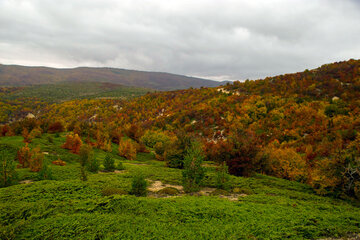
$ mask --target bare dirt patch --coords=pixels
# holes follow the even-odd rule
[[[168,187],[176,188],[177,189],[181,192],[183,192],[183,186],[177,185],[165,184],[160,181],[155,181],[149,180],[147,181],[152,181],[151,185],[150,186],[149,188],[148,186],[148,190],[152,192],[157,192],[162,189]]]
[[[34,182],[33,180],[23,180],[18,183],[20,184],[30,184]]]
[[[198,194],[204,196],[217,196],[221,198],[225,198],[231,201],[237,201],[239,197],[243,197],[247,196],[247,194],[241,193],[232,193],[225,191],[222,190],[221,193],[218,189],[214,188],[202,188]]]
[[[148,179],[147,180],[152,183],[151,184],[148,188],[149,192],[150,190],[149,196],[155,197],[156,198],[177,197],[185,195],[183,188],[184,187],[179,185],[165,184],[160,181],[159,180],[155,181]],[[195,193],[191,193],[190,195],[195,196],[217,196],[221,198],[225,198],[231,201],[238,201],[239,197],[245,197],[249,195],[242,193],[236,193],[218,194],[214,194],[217,190],[216,188],[204,187],[206,188],[202,188],[199,192]],[[178,194],[174,195],[163,194],[159,194],[159,190],[160,191],[166,188],[174,188],[178,190],[179,192]]]

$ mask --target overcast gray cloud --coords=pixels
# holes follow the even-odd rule
[[[219,80],[228,79],[253,79],[283,73],[301,71],[307,68],[313,68],[325,63],[353,58],[360,59],[360,5],[357,0],[254,0],[250,1],[232,0],[213,1],[209,0],[153,0],[149,1],[131,0],[64,0],[60,1],[42,0],[0,0],[0,64],[42,65],[55,67],[102,66],[154,71],[162,71],[194,76],[208,77]]]

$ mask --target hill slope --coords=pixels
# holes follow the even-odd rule
[[[237,163],[243,161],[241,151],[254,150],[249,158],[263,163],[250,162],[248,167],[269,175],[305,182],[316,188],[318,192],[339,194],[344,191],[353,196],[358,188],[345,177],[348,164],[354,164],[360,156],[360,151],[355,148],[360,140],[360,95],[358,90],[360,61],[349,61],[326,65],[316,70],[242,83],[237,82],[220,88],[191,89],[167,92],[152,93],[127,102],[105,102],[84,100],[54,106],[45,114],[45,118],[69,123],[83,119],[88,119],[96,114],[101,122],[106,122],[109,127],[98,131],[112,133],[119,121],[123,127],[134,123],[141,130],[158,129],[173,134],[180,130],[190,136],[200,138],[210,159],[217,158],[228,163],[230,173],[243,176],[243,167]],[[122,106],[120,110],[107,108],[106,106],[117,105]],[[255,149],[249,147],[256,145]],[[340,171],[329,171],[336,169]]]
[[[115,153],[116,145],[110,154],[96,148],[94,155],[102,164],[106,155],[113,157],[117,164],[122,163],[126,170],[122,171],[89,173],[87,182],[80,181],[78,156],[60,147],[65,140],[65,134],[44,134],[41,138],[37,138],[29,145],[33,147],[38,146],[47,153],[44,160],[52,171],[53,180],[35,181],[38,175],[27,168],[18,168],[19,179],[30,184],[19,184],[0,189],[0,239],[314,239],[339,236],[346,236],[350,233],[359,232],[360,218],[360,208],[355,202],[339,200],[315,195],[309,187],[303,184],[261,175],[257,175],[251,178],[236,177],[232,176],[230,180],[232,187],[238,191],[245,192],[230,199],[215,190],[216,168],[206,161],[206,173],[208,177],[204,183],[205,191],[213,191],[208,194],[204,192],[191,196],[180,191],[177,195],[161,195],[152,187],[156,181],[178,187],[182,182],[182,170],[165,167],[162,161],[157,161],[151,153],[139,153],[136,160],[126,160]],[[135,197],[128,194],[131,190],[132,177],[141,174],[146,178],[149,185],[148,197]],[[0,141],[0,145],[6,152],[24,145],[22,137],[2,137]],[[50,163],[59,158],[66,161],[66,166],[58,166]]]
[[[205,87],[213,87],[218,86],[222,83],[214,81],[191,77],[167,73],[138,71],[112,68],[95,68],[83,67],[71,69],[59,69],[44,67],[31,67],[12,65],[0,65],[0,85],[16,86],[38,84],[48,84],[67,81],[76,82],[106,82],[120,84],[128,86],[135,86],[155,89],[160,90],[165,90],[184,89],[192,87],[197,88],[202,86]]]
[[[21,98],[34,98],[48,102],[57,102],[70,100],[77,99],[84,99],[107,98],[118,99],[120,98],[125,99],[140,96],[152,91],[154,90],[144,88],[136,87],[132,87],[109,83],[83,82],[60,82],[62,83],[34,85],[16,88],[14,91],[9,93],[4,96],[3,95],[3,99],[11,100],[15,100]]]

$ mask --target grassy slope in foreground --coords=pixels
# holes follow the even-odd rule
[[[181,170],[163,167],[163,162],[156,161],[151,154],[138,154],[136,161],[127,161],[116,155],[116,145],[111,153],[116,160],[124,162],[126,171],[119,173],[107,173],[89,174],[89,182],[79,182],[79,166],[76,156],[59,147],[65,141],[64,134],[57,138],[52,135],[53,143],[49,142],[49,135],[45,134],[40,138],[34,140],[31,146],[40,146],[42,150],[48,152],[45,160],[49,162],[59,157],[68,163],[64,167],[51,165],[55,181],[37,181],[31,184],[16,185],[0,189],[0,239],[286,239],[308,239],[343,236],[351,232],[360,232],[360,208],[354,203],[315,195],[308,186],[295,182],[259,175],[251,178],[231,177],[232,186],[244,189],[253,194],[241,197],[236,202],[214,196],[182,196],[174,198],[159,198],[112,195],[107,197],[101,196],[101,190],[109,186],[129,191],[131,186],[131,177],[142,173],[148,180],[159,180],[165,183],[181,184]],[[23,145],[21,137],[1,137],[0,144],[16,147]],[[205,187],[215,187],[215,169],[207,164],[207,177]],[[17,169],[21,179],[33,179],[36,174],[30,172],[26,169]],[[96,157],[102,162],[105,156],[103,151],[95,150]]]
[[[3,98],[13,100],[19,98],[35,98],[43,100],[50,102],[54,102],[85,98],[89,99],[102,98],[130,98],[140,96],[152,91],[154,90],[144,88],[136,87],[125,86],[116,84],[107,83],[87,82],[78,82],[74,83],[68,82],[63,82],[63,83],[36,85],[23,88],[9,94],[3,96]]]

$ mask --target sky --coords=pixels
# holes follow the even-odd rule
[[[33,66],[43,66],[66,68],[81,66],[98,67],[113,67],[127,69],[167,72],[218,80],[236,80],[255,79],[314,68],[332,62],[360,58],[360,0],[205,0],[120,0],[63,0],[59,1],[43,0],[0,0],[0,63]]]

